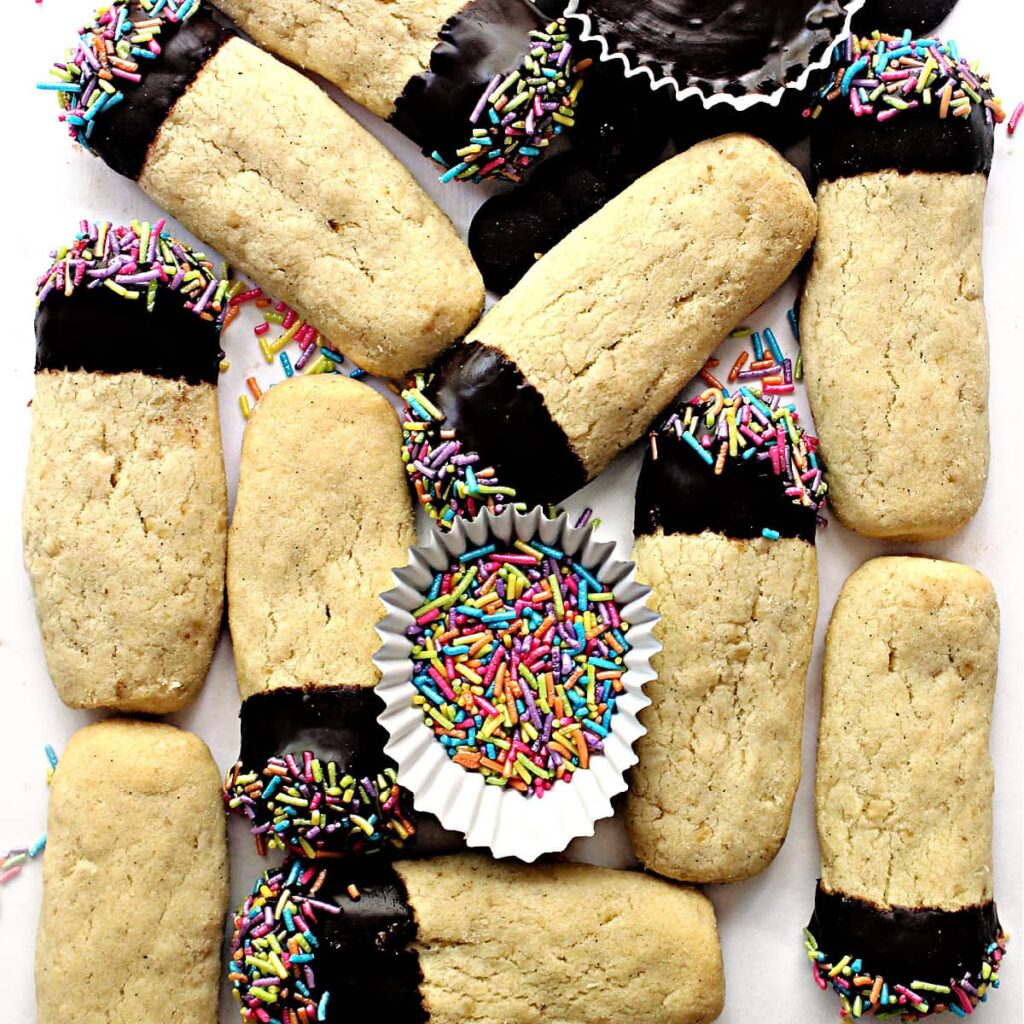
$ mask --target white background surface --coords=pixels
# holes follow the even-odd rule
[[[996,772],[994,865],[997,897],[1004,926],[1014,935],[1000,990],[981,1013],[988,1024],[1018,1024],[1023,1019],[1024,919],[1022,912],[1022,640],[1020,370],[1022,327],[1022,129],[1014,142],[1000,129],[987,206],[985,264],[992,349],[993,469],[984,506],[974,521],[955,539],[909,549],[864,541],[833,522],[819,537],[821,604],[815,653],[808,678],[803,777],[788,840],[771,868],[749,882],[710,888],[721,927],[727,974],[726,1022],[835,1022],[838,1001],[813,987],[803,953],[800,932],[809,915],[818,865],[812,802],[813,763],[823,631],[840,585],[851,571],[874,554],[912,550],[967,562],[995,580],[1003,615],[1000,675],[991,745]],[[49,249],[70,239],[80,218],[155,219],[160,213],[136,187],[75,148],[54,119],[54,97],[33,91],[89,12],[89,0],[6,0],[4,9],[17,19],[17,35],[6,50],[5,245],[0,253],[5,304],[5,354],[0,407],[4,431],[0,496],[0,564],[4,586],[0,619],[0,767],[4,783],[0,815],[0,849],[29,843],[45,830],[44,743],[61,748],[90,715],[63,707],[46,676],[28,584],[21,562],[20,509],[32,396],[34,278],[46,268]],[[1024,71],[1019,42],[1024,23],[1021,0],[963,0],[947,26],[965,54],[982,59],[1008,109],[1024,96]],[[22,1024],[35,1020],[32,972],[34,934],[41,889],[41,865],[35,862],[0,892],[0,944],[4,965],[4,1018]],[[223,636],[206,688],[194,706],[173,720],[204,737],[222,769],[233,763],[238,748],[237,699],[229,639]],[[238,325],[225,337],[232,368],[220,385],[226,459],[233,496],[242,423],[237,403],[246,376],[255,371],[266,386],[280,371],[263,363],[248,327]],[[621,541],[628,553],[637,452],[625,456],[568,506],[577,510],[591,503],[603,521],[601,537]],[[482,194],[467,186],[437,187],[435,170],[405,139],[364,112],[356,111],[404,160],[464,231]],[[573,847],[574,856],[616,864],[628,864],[628,847],[617,825],[606,821],[595,839]],[[233,902],[249,887],[259,868],[238,820],[232,826]],[[773,326],[788,349],[791,343],[784,316],[795,295],[793,284],[749,323]],[[922,246],[929,231],[942,231],[942,225],[922,225]],[[238,1019],[225,1000],[222,1021]],[[898,318],[900,312],[881,310],[880,319]]]

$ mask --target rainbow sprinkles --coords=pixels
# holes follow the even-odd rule
[[[913,38],[908,30],[900,37],[877,32],[867,37],[852,36],[836,53],[832,77],[818,92],[804,116],[818,118],[827,103],[845,100],[856,117],[871,116],[883,122],[920,107],[930,108],[940,120],[949,117],[967,118],[976,106],[984,107],[986,123],[1001,123],[1007,117],[1000,103],[993,93],[988,76],[961,56],[954,41],[935,38]]]
[[[140,83],[147,69],[161,54],[160,35],[165,26],[183,24],[199,12],[202,0],[114,0],[111,4],[98,9],[91,23],[80,29],[78,43],[65,62],[57,62],[50,72],[57,81],[40,84],[39,89],[57,91],[63,112],[60,117],[67,125],[71,136],[87,149],[98,116],[109,111],[124,100],[124,89]]]
[[[574,63],[572,43],[565,18],[559,18],[540,30],[529,32],[530,46],[518,68],[507,75],[496,75],[486,87],[469,119],[470,133],[466,145],[456,151],[460,161],[447,169],[440,179],[443,184],[453,180],[482,181],[496,179],[518,182],[526,169],[543,155],[553,139],[575,124],[575,109],[583,81],[581,74],[592,63],[589,58]],[[447,164],[441,154],[435,151],[432,156],[438,163]]]

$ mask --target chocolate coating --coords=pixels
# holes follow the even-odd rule
[[[241,704],[241,747],[238,759],[245,769],[261,770],[272,757],[309,752],[324,762],[333,761],[357,778],[374,777],[386,768],[398,767],[383,751],[389,735],[376,719],[385,706],[374,688],[339,685],[310,688],[280,687],[250,696]],[[445,830],[432,814],[412,814],[417,832],[402,847],[402,856],[421,855],[462,848],[464,844],[456,835]],[[411,800],[404,800],[402,804],[411,810]]]
[[[590,14],[596,30],[633,63],[649,66],[659,75],[672,76],[682,87],[698,86],[707,94],[722,92],[738,95],[758,92],[768,93],[797,78],[810,62],[819,59],[846,18],[839,0],[649,0],[643,4],[630,0],[587,0],[580,9]]]
[[[488,288],[500,294],[506,294],[535,263],[538,255],[552,248],[576,227],[595,213],[621,189],[581,165],[574,154],[558,154],[542,163],[527,182],[514,190],[492,197],[479,209],[470,226],[468,246]]]
[[[684,442],[671,435],[659,434],[657,444],[659,457],[655,460],[648,449],[638,480],[635,511],[635,532],[637,536],[653,534],[660,526],[666,534],[699,534],[708,530],[738,540],[760,537],[764,528],[775,529],[781,536],[798,538],[813,544],[816,536],[816,513],[787,497],[768,460],[731,460],[719,476]]]
[[[885,170],[895,170],[905,174],[914,172],[990,173],[994,149],[994,126],[986,123],[985,108],[975,103],[969,118],[939,117],[934,106],[905,111],[888,121],[880,122],[873,116],[856,117],[844,99],[827,103],[814,125],[811,144],[812,172],[817,181],[832,180]]]
[[[327,864],[327,879],[315,898],[339,905],[341,914],[319,914],[315,933],[319,943],[314,959],[318,991],[330,991],[326,1019],[329,1024],[348,1024],[356,1020],[394,1024],[424,1024],[429,1018],[418,989],[422,978],[418,955],[413,947],[418,929],[403,881],[389,864],[376,859],[361,862],[357,869],[336,863]],[[347,890],[353,883],[359,890],[359,899],[352,899]]]
[[[808,928],[822,950],[836,958],[849,955],[863,959],[863,974],[883,975],[890,987],[895,983],[907,985],[915,979],[938,984],[959,981],[969,972],[976,978],[987,947],[1001,931],[995,904],[991,901],[954,911],[926,908],[895,907],[884,909],[863,900],[825,891],[819,882],[816,892],[814,911]]]
[[[389,736],[376,719],[385,706],[373,688],[340,685],[311,688],[281,687],[252,695],[243,702],[241,710],[241,747],[239,759],[247,767],[263,766],[272,757],[311,751],[322,761],[334,761],[357,777],[374,776],[387,767],[395,767],[394,762],[382,752]]]
[[[84,287],[77,287],[70,297],[55,291],[49,294],[36,314],[36,372],[47,370],[81,370],[112,374],[136,371],[169,379],[182,379],[191,384],[217,383],[222,352],[220,344],[220,324],[184,308],[184,296],[163,286],[157,290],[153,312],[147,312],[145,298],[125,299],[103,286],[91,289]]]
[[[878,27],[887,32],[898,33],[909,27],[914,34],[931,32],[944,20],[957,4],[957,0],[866,0],[863,8],[854,17],[854,29],[866,35]]]
[[[134,180],[140,176],[151,145],[171,109],[196,78],[204,65],[234,33],[216,16],[204,10],[183,24],[164,22],[159,38],[162,51],[157,60],[145,61],[141,83],[122,83],[124,100],[98,117],[88,144],[113,170]],[[133,6],[133,18],[140,12]]]
[[[459,161],[455,151],[466,144],[470,131],[470,117],[485,90],[496,74],[507,75],[518,67],[530,43],[529,32],[545,26],[547,19],[527,0],[471,0],[464,8],[445,23],[439,34],[439,42],[432,51],[429,68],[408,81],[389,120],[428,154],[438,151],[451,166]]]
[[[516,501],[531,506],[556,502],[580,488],[587,480],[584,468],[564,433],[548,412],[542,395],[523,376],[519,368],[499,350],[480,342],[458,345],[441,360],[427,395],[446,415],[445,428],[455,429],[466,450],[481,455],[481,466],[494,466],[500,484],[517,489]]]

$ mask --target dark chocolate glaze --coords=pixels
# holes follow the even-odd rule
[[[864,6],[854,17],[854,29],[865,35],[876,29],[899,34],[908,27],[916,35],[934,30],[956,6],[957,0],[866,0]]]
[[[994,149],[994,127],[986,122],[984,107],[975,103],[969,118],[939,117],[934,105],[903,112],[883,123],[870,115],[855,116],[844,97],[827,103],[814,123],[811,145],[812,173],[817,180],[831,180],[884,170],[895,170],[905,174],[917,171],[930,172],[989,173]]]
[[[311,688],[283,687],[252,695],[242,702],[240,763],[247,769],[260,771],[271,758],[310,751],[322,761],[333,761],[356,777],[374,777],[386,768],[397,766],[383,751],[389,735],[376,719],[385,706],[374,688],[337,685]],[[445,831],[434,816],[413,814],[417,832],[402,848],[403,855],[433,853],[461,848],[465,845],[455,834]],[[411,800],[405,800],[404,806],[411,808]]]
[[[737,540],[760,537],[764,528],[775,529],[781,536],[798,538],[813,544],[816,536],[816,512],[795,503],[784,494],[780,479],[774,475],[769,460],[731,460],[719,476],[684,442],[669,434],[658,434],[658,458],[654,459],[648,449],[637,484],[635,515],[636,536],[653,534],[660,526],[666,534],[699,534],[708,530]]]
[[[479,209],[472,222],[468,237],[469,248],[488,288],[502,295],[508,292],[534,264],[539,256],[549,250],[576,227],[595,213],[619,191],[606,179],[582,166],[574,154],[558,154],[543,162],[525,185],[491,198]]]
[[[819,59],[846,18],[840,0],[648,0],[642,4],[631,0],[586,0],[579,8],[590,14],[595,30],[634,65],[648,65],[658,76],[671,75],[682,87],[699,86],[705,94],[724,92],[736,95],[770,92],[799,77],[808,64]]]
[[[314,962],[318,998],[323,991],[330,991],[326,1016],[327,1024],[348,1024],[352,1021],[381,1022],[388,1024],[424,1024],[429,1018],[420,994],[421,970],[414,945],[418,930],[406,887],[396,871],[385,860],[363,860],[356,866],[328,862],[325,883],[314,898],[339,905],[341,914],[319,913],[315,933],[319,943]],[[356,885],[360,897],[354,900],[347,891],[350,885]]]
[[[398,100],[390,121],[429,154],[438,151],[450,166],[460,162],[455,150],[465,146],[471,130],[470,117],[481,96],[496,74],[508,75],[518,67],[530,43],[529,33],[544,26],[548,19],[527,0],[470,0],[462,10],[447,21],[439,33],[439,41],[432,52],[429,69],[410,79]]]
[[[588,70],[577,103],[574,129],[568,135],[571,152],[559,153],[540,163],[522,185],[488,199],[476,214],[469,233],[469,247],[489,289],[504,295],[536,261],[537,254],[546,252],[642,174],[654,167],[669,145],[671,116],[678,103],[663,91],[652,93],[646,79],[624,79],[617,64],[595,62]],[[581,46],[580,55],[597,58],[598,49],[594,44]]]
[[[481,466],[494,466],[500,484],[517,489],[516,501],[530,506],[553,503],[573,493],[587,481],[583,465],[547,409],[543,397],[501,351],[481,342],[457,345],[440,362],[428,391],[429,397],[446,415],[445,427],[455,430],[466,450],[481,455]]]
[[[242,704],[240,761],[248,767],[263,766],[272,757],[311,751],[322,761],[334,761],[357,777],[374,776],[387,767],[396,767],[382,752],[389,736],[376,719],[385,706],[372,687],[336,686],[319,686],[314,688],[282,687],[251,695]]]
[[[816,892],[814,912],[808,927],[821,949],[834,958],[850,955],[863,960],[863,972],[875,976],[881,974],[891,987],[894,983],[909,985],[914,979],[942,984],[960,980],[968,973],[977,978],[987,947],[1001,931],[995,904],[991,901],[953,911],[930,908],[895,907],[883,909],[863,900],[825,891],[819,882]]]
[[[122,83],[124,101],[98,116],[88,144],[113,170],[134,180],[140,176],[150,147],[170,110],[189,87],[207,62],[234,33],[222,20],[205,9],[182,25],[165,21],[158,38],[162,51],[157,60],[145,61],[141,83]],[[133,4],[132,17],[140,13]]]
[[[220,344],[220,323],[204,318],[185,308],[183,296],[163,286],[157,290],[153,312],[147,312],[145,296],[129,301],[103,286],[90,289],[80,285],[70,296],[54,291],[49,294],[36,314],[36,372],[47,370],[82,370],[110,374],[135,371],[170,379],[182,379],[191,384],[218,383],[219,364],[223,354]]]

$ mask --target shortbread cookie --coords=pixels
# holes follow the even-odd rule
[[[651,603],[661,616],[654,633],[664,648],[652,661],[658,678],[647,685],[652,704],[640,714],[648,733],[637,742],[639,763],[632,771],[625,819],[638,858],[649,869],[680,880],[724,883],[751,876],[769,865],[786,836],[800,773],[805,678],[811,652],[817,609],[816,516],[825,492],[813,451],[794,414],[770,391],[768,367],[760,380],[748,370],[749,381],[727,384],[730,396],[714,386],[681,407],[653,432],[637,487],[634,558],[638,579],[652,586]],[[731,424],[736,451],[729,454]]]
[[[366,1014],[377,1020],[442,1024],[597,1024],[626,1020],[640,1024],[706,1024],[721,1014],[724,997],[721,956],[713,907],[699,892],[634,873],[582,865],[525,866],[468,855],[384,866],[362,864],[359,870],[291,861],[263,876],[236,915],[231,948],[231,980],[243,1009],[259,1007],[275,1017],[290,1012],[332,1024]],[[319,940],[308,960],[292,959],[286,915]],[[275,937],[287,948],[276,976],[267,958]]]
[[[468,252],[451,224],[392,155],[307,78],[241,39],[192,2],[164,5],[156,15],[147,13],[152,5],[120,0],[99,13],[83,31],[77,50],[57,74],[63,100],[64,118],[76,138],[121,173],[136,180],[147,193],[264,289],[291,305],[362,368],[395,376],[426,363],[470,328],[483,307],[483,284]],[[107,80],[92,72],[97,53],[112,45],[121,55],[108,93],[96,84]]]
[[[988,746],[998,652],[999,613],[991,583],[980,573],[958,564],[921,558],[894,557],[873,559],[847,579],[834,610],[827,637],[817,767],[817,819],[823,864],[807,940],[816,980],[822,989],[829,980],[855,1017],[871,1008],[906,1012],[914,1018],[949,1007],[968,1013],[991,985],[1004,949],[992,891],[992,769]]]
[[[391,569],[403,565],[414,539],[413,516],[398,455],[399,424],[389,401],[366,385],[338,375],[315,375],[279,383],[263,396],[247,426],[243,442],[238,493],[229,539],[228,568],[229,617],[242,702],[242,752],[225,785],[230,807],[248,815],[261,849],[288,846],[306,853],[323,846],[356,850],[406,840],[413,832],[407,799],[400,799],[393,763],[382,754],[386,735],[375,720],[383,706],[373,690],[379,675],[371,660],[380,643],[374,628],[385,612],[378,596],[392,586]],[[288,800],[308,800],[312,808]]]
[[[582,85],[580,59],[563,19],[550,20],[529,0],[408,0],[399,4],[370,0],[313,0],[270,3],[265,0],[213,0],[263,47],[302,67],[318,73],[378,115],[388,119],[447,169],[441,180],[520,179],[525,169],[543,155],[553,138],[574,125],[576,99]]]
[[[32,584],[48,670],[62,700],[70,706],[151,713],[176,711],[194,697],[205,679],[220,629],[223,602],[227,504],[216,390],[220,358],[220,311],[226,283],[218,281],[206,259],[168,235],[161,222],[120,227],[97,223],[55,254],[53,265],[40,281],[32,428],[23,514],[24,559]]]
[[[823,105],[812,136],[812,157],[818,179],[819,232],[801,306],[800,327],[809,396],[831,482],[831,502],[842,523],[864,535],[893,540],[920,540],[946,537],[964,526],[977,511],[984,493],[988,469],[988,352],[981,263],[983,207],[993,143],[993,108],[973,102],[962,86],[991,102],[991,91],[948,45],[931,46],[951,71],[929,71],[926,105],[919,89],[906,101],[901,88],[893,99],[913,107],[904,111],[873,99],[874,87],[848,88],[853,78],[874,82],[879,74],[921,76],[925,59],[937,66],[928,48],[883,36],[891,52],[911,46],[908,69],[871,39],[862,40],[857,64],[841,64],[835,74],[849,95]],[[942,224],[922,249],[922,225]]]
[[[442,428],[449,430],[527,504],[558,500],[584,484],[639,436],[701,366],[715,346],[784,282],[815,235],[815,207],[800,175],[771,148],[753,137],[733,135],[702,143],[648,173],[554,247],[439,365],[426,395],[446,419]],[[445,492],[447,480],[435,478],[424,485],[434,511],[442,515],[453,495]]]
[[[107,1024],[113,1020],[144,1024],[217,1024],[222,931],[228,896],[228,867],[225,821],[219,798],[218,770],[201,739],[164,724],[116,719],[85,727],[71,739],[54,774],[50,800],[43,900],[36,951],[37,1024]]]

